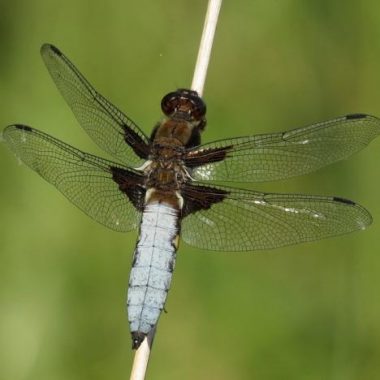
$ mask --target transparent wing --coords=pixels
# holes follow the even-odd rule
[[[281,133],[267,134],[223,140],[203,145],[188,152],[188,156],[185,161],[187,166],[193,168],[192,177],[197,180],[252,182],[270,181],[292,177],[311,172],[329,164],[346,158],[365,147],[371,140],[380,135],[380,119],[372,116],[361,114],[355,114]]]
[[[62,192],[68,199],[96,221],[116,231],[127,231],[138,227],[140,219],[140,214],[135,207],[129,200],[126,194],[121,191],[113,178],[120,172],[131,173],[135,176],[139,175],[132,170],[126,169],[114,163],[80,151],[42,132],[23,125],[13,125],[6,128],[3,133],[3,137],[7,145],[16,155],[19,159]]]
[[[122,162],[132,165],[141,165],[142,159],[146,159],[148,155],[148,139],[142,131],[137,127],[135,123],[97,92],[82,75],[68,58],[54,46],[49,44],[44,44],[41,49],[41,54],[48,70],[57,87],[68,104],[81,125],[93,140],[104,150],[108,152]]]
[[[186,243],[203,249],[227,251],[246,251],[270,249],[339,235],[366,228],[372,221],[371,215],[361,206],[351,201],[336,197],[311,196],[294,194],[278,194],[262,193],[246,190],[238,190],[226,187],[211,187],[192,184],[184,189],[183,193],[184,199],[194,203],[190,206],[194,212],[187,215],[182,221],[181,234],[182,238]]]

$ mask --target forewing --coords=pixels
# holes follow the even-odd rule
[[[137,183],[136,179],[139,174],[131,169],[124,168],[117,164],[80,151],[42,132],[23,125],[13,125],[6,128],[3,133],[3,137],[7,145],[16,155],[19,159],[62,192],[68,199],[96,221],[116,231],[127,231],[138,227],[140,219],[140,214],[132,201],[138,197],[128,197],[126,193],[120,190],[120,178],[123,172],[125,178],[129,178],[128,173],[135,179],[131,182]],[[131,184],[130,194],[136,193],[136,185]]]
[[[361,114],[355,114],[281,133],[267,134],[223,140],[203,145],[188,152],[185,163],[188,167],[193,168],[191,176],[196,180],[251,182],[271,181],[305,174],[337,161],[344,159],[361,150],[372,140],[380,134],[380,119],[373,116]]]
[[[328,197],[291,194],[280,194],[262,193],[246,190],[241,190],[224,187],[210,187],[191,184],[185,187],[182,193],[185,200],[185,210],[187,214],[182,221],[181,234],[183,240],[187,243],[202,249],[228,251],[246,251],[270,249],[339,235],[366,228],[372,221],[371,215],[361,206],[351,201],[336,197]]]
[[[148,157],[149,143],[148,139],[142,131],[137,127],[135,123],[94,89],[67,57],[55,47],[49,44],[44,44],[41,49],[41,54],[48,70],[57,87],[68,104],[81,125],[89,135],[101,148],[128,165],[138,165]]]

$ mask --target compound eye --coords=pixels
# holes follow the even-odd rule
[[[164,96],[161,102],[161,108],[163,112],[166,116],[170,116],[178,107],[179,103],[179,96],[178,92],[171,92]]]
[[[206,105],[203,100],[199,97],[194,100],[197,100],[193,102],[194,105],[192,113],[195,120],[200,120],[205,116],[206,112]]]

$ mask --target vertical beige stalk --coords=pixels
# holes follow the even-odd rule
[[[191,89],[197,92],[199,96],[202,96],[209,62],[219,13],[221,6],[222,0],[209,0],[203,31],[193,78]],[[144,380],[155,333],[155,327],[144,340],[136,351],[130,378],[130,380]]]

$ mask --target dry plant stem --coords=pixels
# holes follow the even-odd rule
[[[131,373],[130,380],[144,380],[147,367],[154,337],[155,336],[156,328],[153,328],[146,338],[144,340],[136,351],[134,359]]]
[[[148,343],[148,340],[145,338],[138,349],[136,351],[133,364],[130,380],[137,380],[144,379],[145,377],[146,370],[148,363],[151,348]]]
[[[209,62],[215,33],[216,27],[221,6],[222,0],[209,0],[204,26],[203,30],[196,64],[193,79],[191,86],[191,89],[197,92],[199,96],[202,96]]]
[[[197,92],[201,97],[202,95],[209,61],[217,22],[222,0],[209,0],[202,36],[197,59],[191,89]],[[154,327],[136,351],[132,368],[130,380],[144,380],[154,337],[156,329]]]

